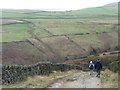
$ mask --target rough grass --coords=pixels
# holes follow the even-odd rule
[[[5,64],[23,64],[21,65],[26,64],[31,64],[42,61],[47,60],[48,57],[42,52],[38,51],[40,50],[38,49],[29,43],[25,41],[26,42],[12,42],[8,44],[9,43],[2,43],[3,47],[2,45],[2,63]]]
[[[111,71],[107,69],[104,71],[103,71],[101,76],[102,88],[118,88],[118,73],[114,73]]]
[[[70,36],[71,39],[78,44],[83,48],[86,50],[88,50],[92,47],[96,47],[94,48],[98,47],[96,48],[101,48],[103,44],[103,42],[101,42],[97,36],[98,35],[91,34],[93,35],[89,34],[91,35],[80,35],[74,36]]]
[[[7,85],[3,85],[3,88],[47,88],[50,84],[54,83],[55,80],[60,79],[68,75],[72,75],[72,74],[80,72],[81,71],[72,70],[71,71],[61,72],[54,72],[52,73],[48,76],[33,76],[29,77],[25,80],[20,82],[18,82],[14,84]]]
[[[120,71],[119,65],[120,67],[120,62],[119,61],[115,61],[109,64],[109,69],[114,72],[116,72]]]
[[[42,41],[48,44],[54,51],[58,52],[60,56],[64,58],[67,57],[69,58],[70,57],[77,55],[77,56],[82,54],[83,53],[84,53],[82,49],[80,48],[82,47],[76,46],[76,44],[74,42],[70,41],[67,37],[63,36],[58,36],[60,37],[53,37],[47,38],[43,38]]]

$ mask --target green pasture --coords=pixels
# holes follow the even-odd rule
[[[49,36],[49,34],[57,35],[61,35],[76,34],[83,34],[90,33],[90,34],[98,32],[110,32],[112,31],[111,27],[112,29],[112,24],[108,25],[99,25],[99,22],[98,24],[96,23],[91,23],[91,21],[86,22],[86,21],[78,19],[33,19],[29,21],[33,22],[35,25],[35,31],[34,33],[40,37],[43,35],[44,36]],[[104,23],[103,21],[102,23]]]
[[[102,24],[99,24],[97,20],[97,23],[90,23],[95,21],[89,21],[87,22],[83,20],[69,19],[26,19],[29,21],[33,23],[34,25],[34,26],[31,24],[17,24],[3,25],[2,28],[3,33],[2,31],[3,43],[4,41],[6,42],[15,41],[24,40],[30,37],[29,31],[30,33],[31,31],[33,35],[39,38],[50,37],[48,36],[57,35],[79,35],[92,34],[96,34],[96,32],[100,33],[101,32],[112,32],[112,30],[113,24],[106,25]],[[102,23],[104,23],[103,21]]]
[[[15,41],[21,41],[26,39],[30,37],[29,32],[28,34],[29,27],[30,29],[30,24],[11,24],[9,25],[2,25],[2,42],[6,42]]]

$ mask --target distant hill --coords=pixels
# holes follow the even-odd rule
[[[105,7],[118,7],[118,3],[116,2],[117,3],[112,3],[102,6]]]
[[[112,17],[116,17],[118,14],[118,3],[112,3],[110,4],[109,4],[99,7],[88,8],[80,10],[71,11],[72,14],[73,12],[75,16],[75,13],[77,15],[78,14],[84,17],[92,17],[90,16],[100,18],[102,15],[102,17],[106,16],[109,17],[107,16]]]
[[[88,18],[86,19],[93,18],[106,18],[110,19],[111,17],[113,18],[118,16],[118,4],[116,3],[110,3],[112,4],[108,4],[100,7],[95,7],[83,9],[78,10],[64,11],[60,12],[62,11],[49,11],[33,10],[29,10],[25,9],[21,10],[17,10],[7,9],[9,10],[3,9],[2,14],[0,14],[0,17],[8,18],[12,18],[10,17],[15,18],[13,17],[17,18],[15,17],[20,18],[42,18],[42,19],[46,18],[44,19],[49,18]]]

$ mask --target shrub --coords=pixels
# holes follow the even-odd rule
[[[116,72],[120,71],[120,67],[119,69],[120,65],[120,61],[115,61],[111,63],[110,63],[108,67],[111,71]]]

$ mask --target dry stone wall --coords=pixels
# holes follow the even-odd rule
[[[14,83],[18,81],[20,81],[24,79],[29,76],[38,75],[48,75],[54,71],[65,71],[75,69],[80,70],[81,68],[80,66],[74,65],[61,64],[45,63],[36,63],[38,64],[31,65],[25,66],[27,65],[2,65],[2,84],[7,84]]]

